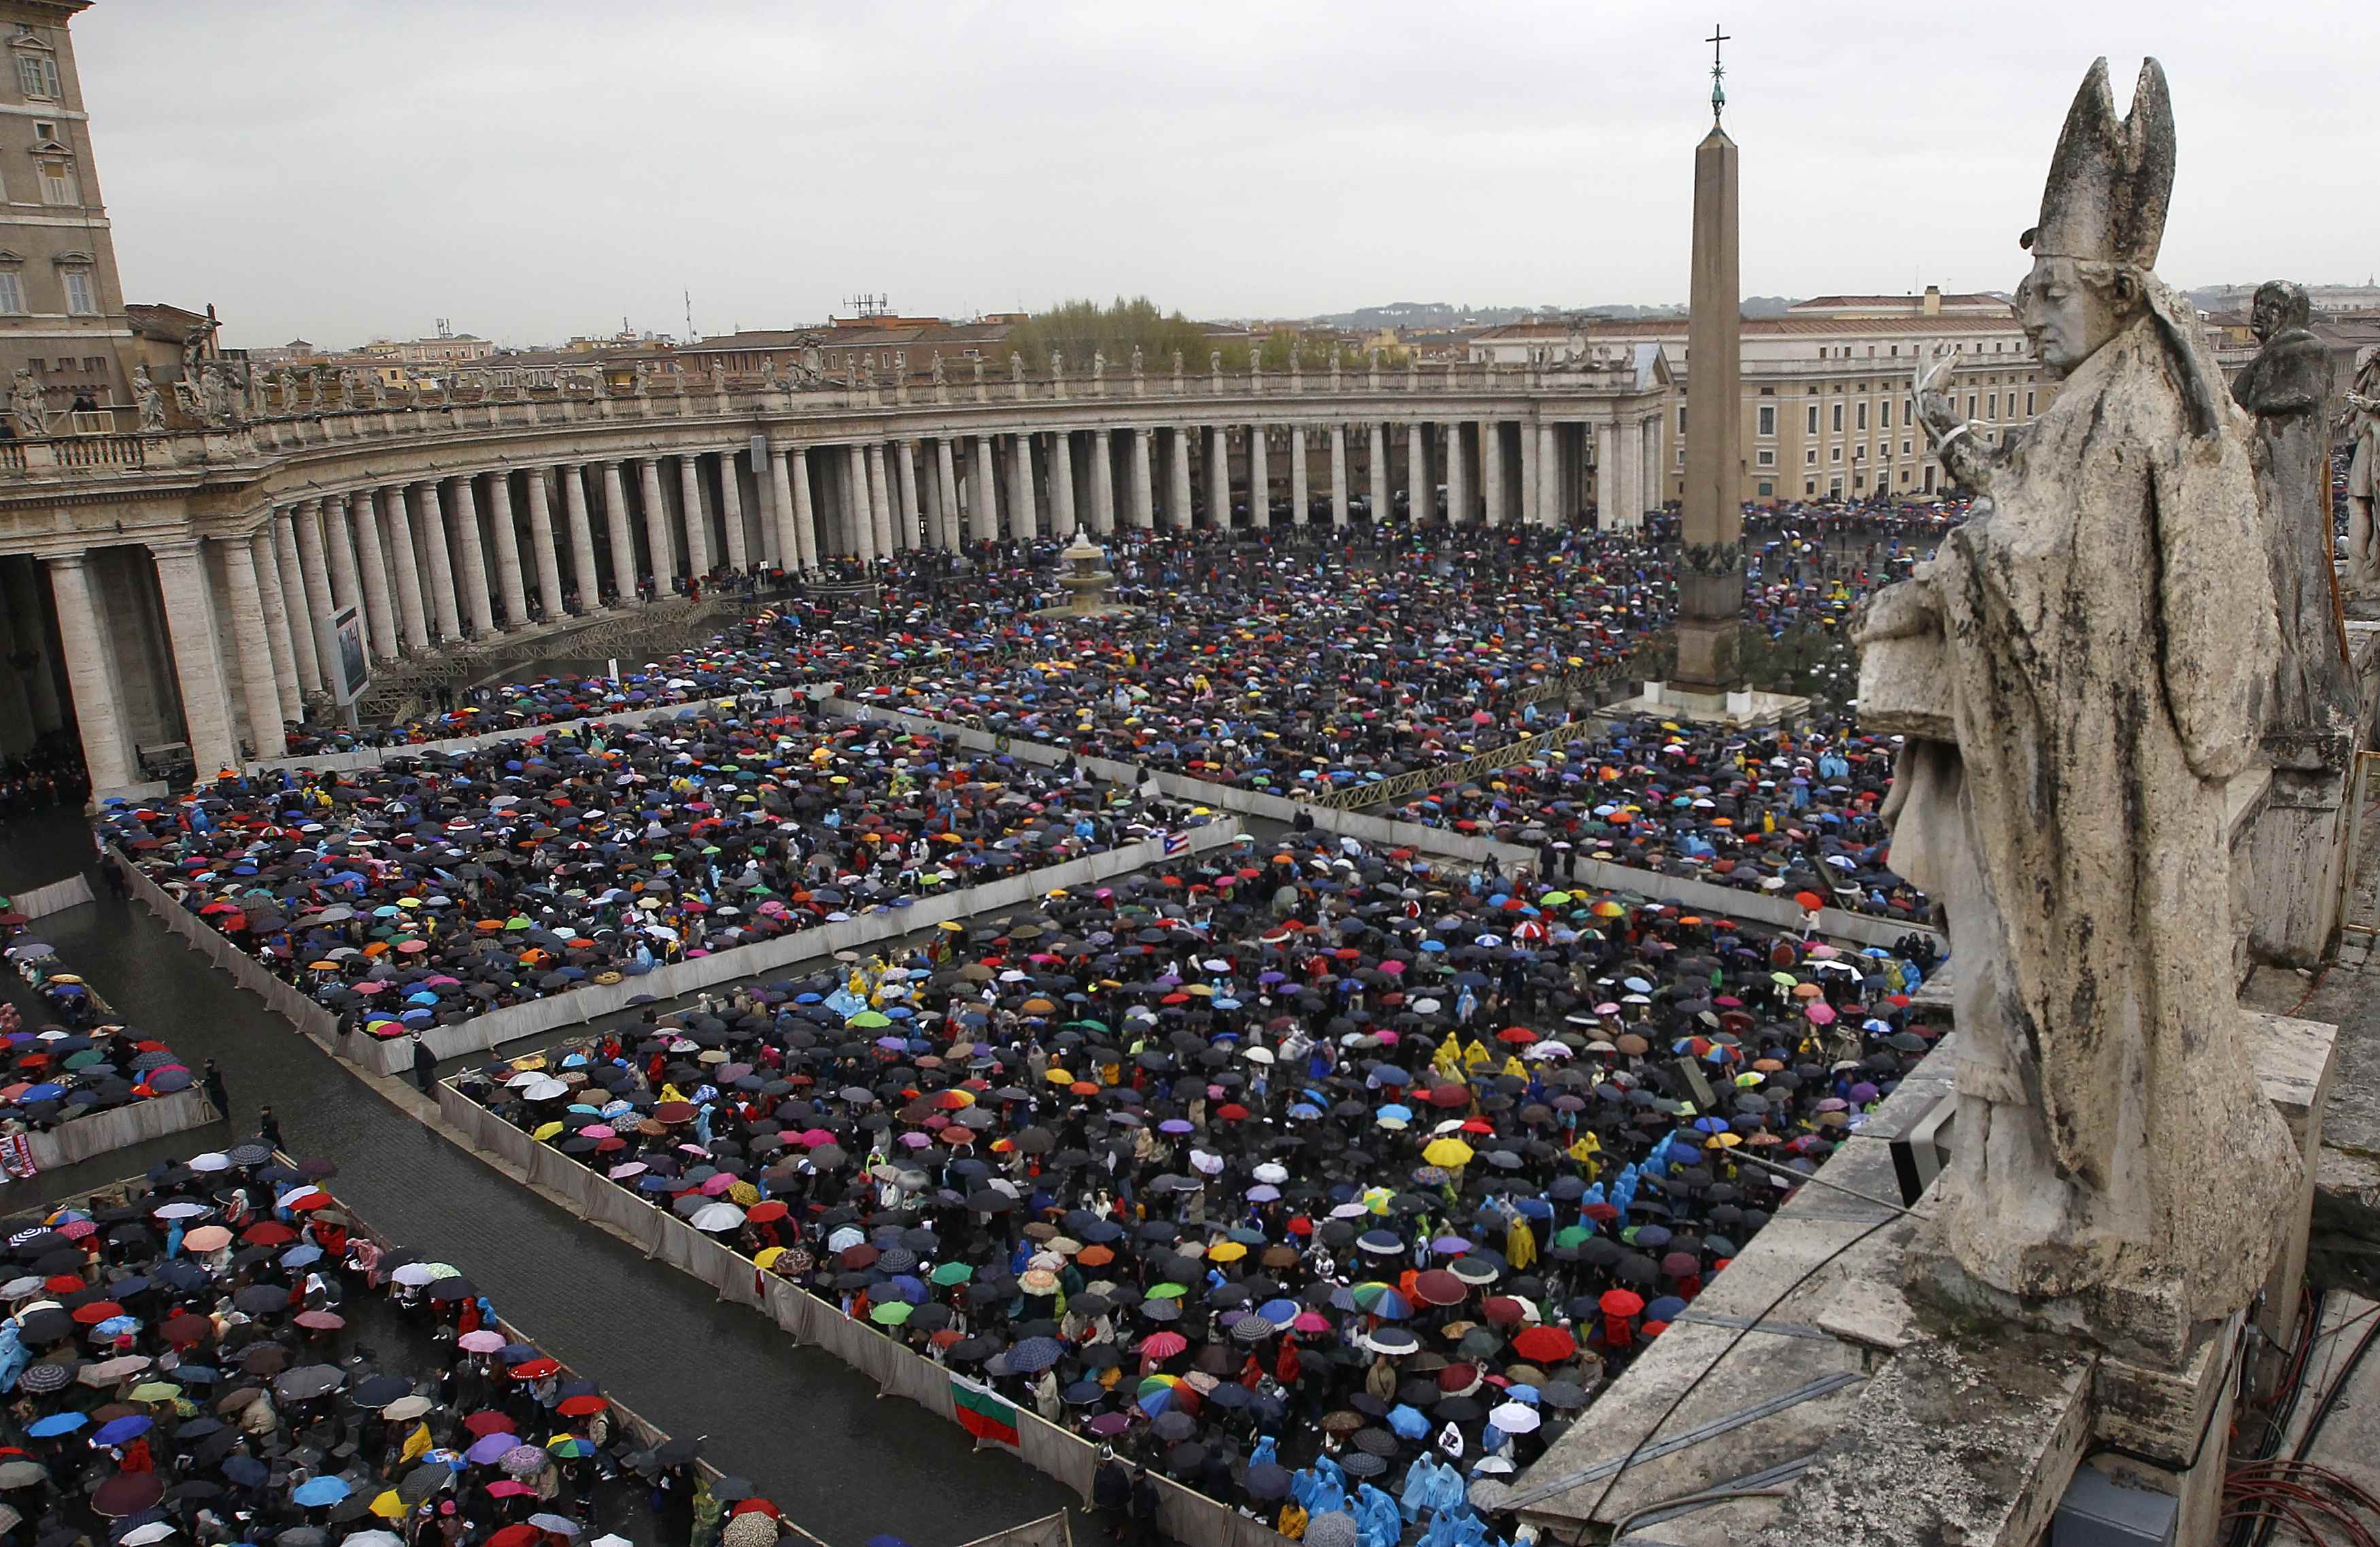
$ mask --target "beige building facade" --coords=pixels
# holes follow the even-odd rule
[[[1949,481],[1912,417],[1908,384],[1917,365],[1946,350],[1962,358],[1950,387],[1979,432],[1998,434],[2022,428],[2048,405],[2057,386],[2034,357],[2010,303],[1992,297],[1953,297],[1929,310],[1932,293],[1897,305],[1894,298],[1826,297],[1811,311],[1743,320],[1741,351],[1741,498],[1765,504],[1808,499],[1926,499],[1949,493]],[[1473,341],[1475,358],[1523,357],[1535,363],[1626,346],[1658,345],[1669,362],[1675,384],[1662,417],[1657,481],[1663,502],[1682,497],[1688,433],[1684,390],[1694,370],[1684,317],[1622,322],[1534,323],[1492,329]]]
[[[128,404],[136,338],[126,311],[108,219],[95,173],[81,90],[75,67],[69,23],[90,0],[0,0],[0,383],[24,369],[42,389],[46,410],[58,416],[80,396],[103,407]]]

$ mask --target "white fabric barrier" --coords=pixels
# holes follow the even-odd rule
[[[72,907],[91,902],[94,898],[87,875],[79,872],[64,880],[15,893],[10,899],[14,908],[30,920],[36,920]]]
[[[620,1228],[655,1257],[710,1285],[721,1298],[759,1309],[798,1344],[820,1347],[871,1379],[883,1394],[905,1397],[942,1418],[955,1419],[949,1370],[784,1279],[763,1273],[751,1260],[550,1146],[536,1143],[447,1082],[440,1082],[437,1094],[441,1115],[481,1150],[502,1155],[585,1218]],[[1287,1547],[1286,1540],[1257,1520],[1160,1477],[1160,1525],[1167,1537],[1188,1547]],[[1026,1405],[1015,1406],[1021,1458],[1087,1501],[1098,1462],[1094,1444],[1042,1419]],[[518,1162],[524,1144],[534,1154],[526,1166]]]
[[[1129,786],[1139,777],[1153,779],[1167,797],[1243,815],[1291,822],[1303,811],[1317,828],[1388,848],[1403,847],[1479,862],[1493,856],[1508,871],[1538,865],[1542,856],[1526,847],[1451,833],[1417,823],[1313,806],[1262,791],[1220,785],[1166,772],[1148,772],[1111,760],[1085,757],[1076,761],[1090,775]],[[1581,881],[1595,887],[1679,902],[1689,908],[1798,930],[1804,915],[1790,896],[1742,889],[1597,860],[1581,859]],[[1820,911],[1816,932],[1858,944],[1888,946],[1912,931],[1933,933],[1921,922],[1863,915],[1830,907]],[[823,697],[821,706],[845,717],[881,719],[926,732],[956,732],[962,744],[977,750],[999,750],[994,734],[852,700]],[[1052,766],[1066,760],[1062,749],[1014,739],[1005,753],[1021,761]]]
[[[428,753],[448,753],[545,737],[582,737],[589,726],[600,725],[641,725],[737,700],[732,698],[705,698],[622,711],[530,726],[515,727],[472,736],[384,747],[363,748],[343,752],[323,752],[251,761],[244,766],[249,774],[291,770],[349,772]],[[777,688],[761,695],[773,707],[783,707],[800,688]]]
[[[1318,829],[1390,847],[1409,847],[1427,852],[1480,862],[1492,856],[1507,867],[1534,863],[1538,857],[1530,849],[1425,826],[1315,806],[1265,791],[1218,784],[1178,774],[1094,756],[1077,756],[1076,763],[1094,777],[1130,787],[1151,779],[1167,797],[1223,810],[1287,822],[1305,813]],[[1072,755],[1065,749],[1028,739],[1011,737],[939,719],[830,696],[816,688],[811,693],[826,711],[846,718],[886,721],[920,733],[955,736],[962,746],[1045,766],[1056,766]]]
[[[26,1135],[35,1165],[44,1171],[85,1161],[102,1153],[209,1124],[219,1115],[196,1087],[113,1108],[96,1115],[72,1119],[52,1128],[30,1130]]]
[[[178,903],[119,853],[110,849],[107,859],[123,875],[131,893],[170,930],[246,989],[263,999],[269,1008],[317,1043],[337,1054],[336,1020],[330,1012],[273,974],[263,964]]]
[[[469,1019],[425,1029],[422,1039],[441,1059],[489,1049],[590,1021],[625,1008],[639,995],[664,1001],[739,978],[783,970],[846,950],[860,950],[947,921],[1017,907],[1055,890],[1079,887],[1161,863],[1166,858],[1161,836],[978,885],[918,898],[909,907],[885,909],[658,968],[613,984],[585,984],[572,992],[498,1008]],[[393,1075],[408,1069],[410,1055],[403,1038],[382,1042],[358,1035],[352,1054],[368,1068]],[[1203,853],[1238,841],[1239,823],[1225,819],[1185,832],[1192,853]]]

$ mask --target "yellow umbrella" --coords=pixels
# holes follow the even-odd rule
[[[1220,1262],[1238,1261],[1246,1255],[1246,1247],[1241,1242],[1228,1239],[1218,1243],[1208,1249],[1207,1254],[1209,1260]]]
[[[564,1125],[557,1121],[541,1125],[531,1134],[534,1141],[542,1142],[561,1133],[564,1129]]]
[[[1075,1077],[1070,1072],[1059,1067],[1051,1067],[1045,1074],[1045,1080],[1054,1085],[1067,1085],[1074,1082]]]
[[[1423,1150],[1423,1159],[1429,1164],[1451,1168],[1464,1165],[1475,1157],[1475,1150],[1462,1139],[1448,1135],[1433,1140]]]
[[[395,1489],[382,1492],[370,1502],[369,1508],[375,1515],[390,1520],[399,1520],[405,1517],[407,1511]]]

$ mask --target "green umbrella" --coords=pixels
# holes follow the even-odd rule
[[[878,1304],[870,1310],[870,1319],[878,1324],[891,1326],[906,1323],[915,1309],[907,1302],[895,1300]]]

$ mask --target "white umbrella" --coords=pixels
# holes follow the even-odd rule
[[[745,1212],[735,1204],[723,1201],[714,1201],[704,1206],[696,1212],[690,1222],[697,1230],[710,1232],[732,1230],[741,1225],[745,1220]]]
[[[1517,1435],[1535,1431],[1540,1425],[1540,1417],[1537,1410],[1524,1403],[1514,1401],[1499,1406],[1488,1413],[1488,1421],[1505,1433]]]

